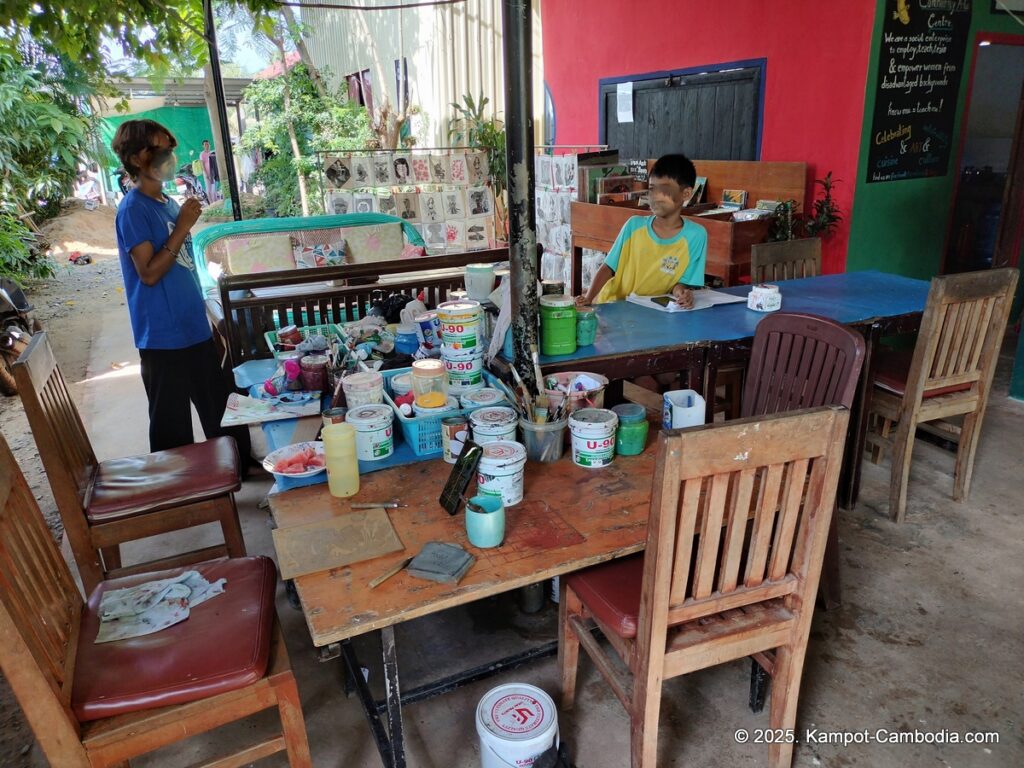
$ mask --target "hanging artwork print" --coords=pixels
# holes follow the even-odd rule
[[[334,214],[346,214],[351,211],[353,203],[353,197],[350,193],[338,191],[332,191],[329,196],[329,211]]]
[[[430,157],[430,163],[431,171],[434,183],[444,184],[449,182],[449,159],[447,155],[433,154]]]
[[[404,186],[409,185],[413,183],[413,178],[409,155],[395,155],[392,162],[394,174],[394,183]]]
[[[450,219],[465,218],[465,204],[462,191],[457,189],[455,190],[448,190],[443,193],[444,205],[444,213],[446,220]]]
[[[372,179],[370,161],[369,156],[362,155],[360,156],[353,156],[350,163],[351,173],[350,185],[353,187],[364,187],[373,185]]]
[[[431,173],[429,156],[423,155],[413,156],[411,163],[412,165],[412,173],[413,181],[418,184],[424,184],[429,183],[433,180]]]
[[[449,183],[463,185],[468,184],[468,175],[466,155],[462,153],[457,153],[450,156],[449,161]]]
[[[420,222],[419,195],[412,193],[404,193],[395,196],[397,215],[403,219],[412,222]]]
[[[391,161],[387,154],[382,153],[377,155],[372,156],[371,160],[373,169],[373,183],[377,186],[389,186],[393,184],[393,169]]]
[[[489,176],[487,160],[487,153],[478,151],[469,153],[466,156],[468,177],[468,183],[473,186],[479,186],[486,183]]]
[[[387,193],[379,196],[375,196],[376,202],[376,211],[390,215],[396,215],[397,208],[396,197],[390,193]]]
[[[472,187],[467,190],[468,202],[468,216],[490,216],[493,212],[493,207],[491,202],[490,189],[487,187]]]
[[[425,222],[441,222],[445,220],[444,198],[443,193],[425,193],[421,195],[421,219]]]
[[[453,220],[455,221],[447,221],[445,225],[446,229],[446,242],[448,250],[456,250],[466,248],[466,226],[465,221]]]
[[[372,213],[375,209],[375,197],[371,194],[355,194],[353,200],[353,212],[358,213]]]
[[[466,224],[466,246],[467,250],[479,250],[488,248],[488,240],[486,223],[489,219],[481,218],[468,220]]]
[[[324,158],[325,166],[324,174],[327,182],[327,187],[330,189],[347,188],[351,180],[351,170],[349,166],[349,159],[341,156],[328,156]]]

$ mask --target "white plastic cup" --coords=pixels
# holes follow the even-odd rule
[[[506,509],[522,501],[523,493],[524,470],[527,459],[526,449],[522,444],[512,441],[493,441],[482,446],[482,452],[477,472],[478,490],[479,494],[500,497]]]
[[[618,417],[614,412],[606,409],[584,408],[571,413],[568,421],[571,434],[571,445],[573,462],[578,466],[589,468],[602,468],[611,464],[615,454],[615,437],[618,424]]]
[[[488,299],[494,287],[495,277],[493,264],[468,264],[465,269],[465,282],[468,298],[482,302]]]
[[[676,429],[704,424],[705,422],[706,406],[705,399],[695,391],[687,389],[667,392],[663,394],[663,429]]]
[[[361,461],[376,461],[390,457],[394,451],[393,421],[394,413],[389,405],[367,405],[350,409],[346,415],[346,422],[356,429],[356,446],[357,458]]]

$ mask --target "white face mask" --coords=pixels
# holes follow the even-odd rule
[[[177,157],[173,150],[163,150],[155,152],[149,170],[154,179],[164,182],[172,182],[175,178],[178,166]]]

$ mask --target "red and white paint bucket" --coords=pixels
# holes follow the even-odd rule
[[[543,690],[527,684],[513,683],[497,687],[488,692],[478,704],[476,715],[476,728],[480,740],[481,768],[524,768],[532,765],[547,750],[558,743],[558,723],[554,702]]]

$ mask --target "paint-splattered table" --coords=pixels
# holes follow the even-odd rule
[[[617,458],[610,467],[595,471],[574,466],[568,456],[553,464],[529,463],[526,468],[524,501],[506,511],[506,538],[499,548],[483,550],[471,546],[466,537],[464,515],[450,516],[437,503],[451,466],[437,460],[361,476],[361,489],[352,502],[399,498],[410,506],[388,512],[405,551],[294,580],[313,642],[327,659],[341,653],[361,699],[385,766],[404,765],[401,704],[426,698],[425,688],[437,693],[476,678],[452,679],[400,694],[394,628],[398,623],[498,594],[642,550],[644,546],[656,451],[650,444],[643,455]],[[366,585],[395,564],[415,554],[429,541],[458,542],[478,559],[459,584],[443,584],[417,579],[402,571],[372,591]],[[334,499],[322,484],[270,495],[270,508],[278,527],[295,526],[346,513],[350,500]],[[381,629],[387,697],[388,729],[381,722],[379,707],[368,690],[350,641],[353,637]],[[504,665],[492,665],[496,672],[554,652],[553,643],[503,661]]]

